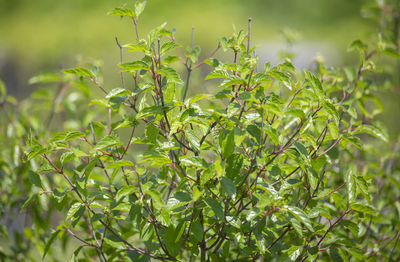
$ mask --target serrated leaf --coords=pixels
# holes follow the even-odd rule
[[[148,123],[145,128],[145,135],[148,140],[152,143],[155,143],[159,132],[159,129],[155,126],[150,123]]]
[[[132,94],[130,93],[132,92],[126,89],[120,88],[116,88],[112,90],[106,95],[106,98],[111,98],[117,96],[124,96]]]
[[[67,162],[73,160],[75,156],[73,152],[69,151],[68,152],[64,152],[61,156],[60,158],[60,162],[64,165]]]
[[[246,84],[246,81],[243,79],[237,76],[231,76],[225,80],[220,84],[219,88],[228,87],[230,87],[234,85],[239,85]]]
[[[320,81],[316,76],[309,72],[310,71],[305,70],[305,73],[306,77],[309,81],[311,85],[312,89],[316,95],[317,95],[319,99],[322,99],[324,97],[324,93],[321,82]]]
[[[119,168],[117,167],[128,166],[134,166],[134,165],[131,161],[125,160],[120,160],[115,162],[114,162],[107,166],[106,169]]]
[[[212,198],[207,198],[203,200],[206,202],[206,203],[212,210],[218,218],[222,221],[224,221],[224,213],[223,208],[220,203],[216,200]]]
[[[218,69],[217,69],[213,71],[212,71],[206,76],[205,80],[213,79],[217,78],[221,78],[225,79],[228,78],[229,75],[228,74],[226,71]]]
[[[241,154],[237,154],[235,153],[231,155],[226,159],[225,170],[226,176],[234,181],[236,177],[240,176],[240,170],[243,164],[243,157]]]
[[[112,136],[107,136],[100,140],[95,147],[95,149],[100,150],[106,149],[112,147],[121,145],[121,142],[118,137]]]
[[[168,82],[171,83],[182,83],[182,81],[179,76],[175,69],[174,69],[170,67],[164,67],[158,71],[159,74],[164,76],[166,77]]]
[[[359,212],[368,214],[376,217],[377,213],[374,207],[366,204],[358,203],[353,203],[355,204],[351,204],[350,207],[352,209]]]
[[[193,130],[187,130],[185,134],[186,134],[187,140],[188,140],[191,147],[196,151],[200,151],[200,139],[197,135]]]
[[[207,167],[207,163],[206,162],[203,158],[195,156],[190,156],[192,157],[189,157],[181,159],[181,162],[186,165],[193,166],[204,169]]]
[[[171,41],[172,42],[167,42],[162,45],[160,49],[160,51],[161,55],[162,55],[169,51],[176,49],[177,48],[181,46],[177,44],[176,43]]]
[[[61,71],[67,74],[71,74],[75,75],[84,76],[91,78],[95,78],[95,76],[92,72],[87,69],[83,68],[74,68],[70,69],[66,69]]]
[[[227,193],[229,197],[232,197],[236,192],[236,187],[233,181],[230,179],[226,177],[221,177],[221,183],[223,190]]]
[[[311,222],[307,215],[304,211],[297,207],[291,206],[285,206],[288,211],[298,220],[304,224],[310,231],[313,231],[313,227]]]
[[[353,202],[355,200],[356,196],[356,184],[352,169],[351,169],[347,172],[346,179],[347,189],[348,199],[349,203]]]
[[[78,202],[77,202],[73,204],[70,208],[67,214],[67,219],[68,219],[72,218],[83,205],[82,203]]]
[[[131,62],[119,64],[119,67],[122,69],[119,71],[124,72],[130,72],[138,70],[150,70],[150,66],[146,63],[142,61],[133,61],[135,62]]]
[[[106,14],[109,15],[115,15],[123,17],[123,16],[130,17],[134,18],[136,13],[129,8],[116,8]]]
[[[335,122],[335,123],[339,123],[339,118],[340,114],[339,113],[336,109],[335,106],[326,100],[325,99],[323,106],[323,108],[332,116]]]
[[[374,126],[370,125],[363,125],[358,127],[356,132],[354,133],[366,133],[376,137],[384,141],[385,142],[389,142],[388,135],[380,129]]]
[[[135,6],[134,8],[136,16],[137,17],[139,17],[141,13],[142,13],[145,8],[146,4],[146,1],[144,0],[139,0],[135,2]]]
[[[222,144],[222,148],[221,146],[222,151],[222,155],[225,159],[229,158],[229,156],[233,153],[235,148],[234,135],[234,130],[230,131],[223,141]]]

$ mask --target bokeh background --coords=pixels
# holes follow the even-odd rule
[[[360,11],[362,6],[369,3],[364,0],[250,0],[203,0],[199,1],[169,0],[148,0],[146,9],[140,20],[140,32],[144,35],[152,28],[166,21],[169,28],[176,28],[177,41],[185,45],[190,45],[192,27],[195,27],[194,42],[202,48],[202,57],[206,57],[215,47],[222,36],[231,36],[234,24],[237,29],[247,29],[247,19],[252,16],[252,43],[258,46],[257,53],[260,57],[260,65],[269,60],[273,64],[279,63],[281,51],[289,51],[297,54],[293,62],[300,68],[307,68],[314,58],[319,54],[323,56],[327,65],[335,66],[352,65],[358,62],[358,54],[346,52],[348,45],[355,39],[369,40],[376,32],[376,27],[373,22],[363,17]],[[115,42],[115,36],[124,44],[134,42],[135,38],[132,21],[127,20],[105,14],[114,8],[125,5],[133,6],[134,0],[71,0],[65,1],[43,0],[0,0],[0,77],[6,84],[9,93],[20,99],[26,98],[36,87],[28,85],[28,79],[38,73],[73,67],[78,59],[97,59],[103,61],[104,85],[114,89],[118,76],[119,51]],[[395,136],[399,133],[400,127],[396,118],[400,110],[399,93],[386,91],[380,94],[387,109],[380,119],[388,125],[390,136]]]

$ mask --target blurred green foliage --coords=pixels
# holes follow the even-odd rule
[[[6,83],[13,83],[13,89],[18,89],[19,97],[29,92],[26,84],[29,77],[39,71],[63,67],[74,63],[77,54],[98,58],[104,61],[106,66],[104,70],[105,76],[110,77],[116,69],[113,65],[117,63],[116,56],[117,51],[113,36],[119,36],[121,43],[130,42],[134,39],[132,24],[127,22],[123,23],[104,14],[114,7],[132,3],[127,0],[104,1],[106,0],[91,1],[71,0],[62,2],[47,0],[30,1],[26,0],[0,0],[0,66],[0,75]],[[191,27],[195,27],[195,40],[206,52],[214,48],[215,43],[205,39],[215,39],[232,31],[232,23],[239,27],[245,25],[248,17],[252,15],[254,24],[253,39],[260,46],[271,41],[280,41],[281,30],[287,27],[300,31],[306,41],[324,41],[332,43],[339,49],[344,62],[348,59],[345,51],[350,39],[359,38],[368,31],[367,23],[361,17],[359,11],[362,0],[349,1],[343,0],[306,0],[302,1],[290,0],[280,1],[266,0],[254,0],[244,3],[239,0],[214,0],[191,1],[174,0],[168,1],[150,0],[147,9],[141,20],[141,28],[144,32],[165,21],[176,27],[179,36],[177,40],[183,43],[189,43]],[[349,26],[355,30],[348,30]]]

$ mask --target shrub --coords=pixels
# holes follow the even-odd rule
[[[73,253],[73,258],[83,257],[105,261],[133,260],[194,261],[313,260],[330,258],[335,261],[373,259],[378,254],[382,260],[400,254],[396,247],[399,234],[396,213],[386,212],[381,202],[377,203],[383,183],[377,185],[384,167],[390,175],[392,156],[384,156],[379,167],[373,147],[380,145],[367,134],[388,142],[388,137],[383,126],[373,118],[380,112],[380,102],[373,94],[379,87],[375,65],[372,59],[379,53],[389,53],[387,45],[371,48],[357,39],[349,47],[360,55],[359,65],[342,69],[325,67],[322,60],[317,60],[312,71],[298,72],[289,59],[274,67],[267,62],[261,69],[251,43],[251,19],[247,31],[240,30],[228,38],[222,38],[215,51],[204,60],[200,60],[200,48],[191,46],[184,53],[175,40],[175,31],[166,29],[166,23],[154,29],[143,39],[138,33],[138,21],[146,2],[137,2],[134,9],[116,8],[109,14],[130,18],[134,23],[137,40],[134,44],[118,45],[121,52],[121,88],[110,89],[102,85],[100,70],[95,66],[66,69],[63,76],[54,76],[61,84],[59,98],[72,89],[65,101],[66,112],[72,119],[66,129],[48,137],[33,130],[27,138],[26,164],[30,166],[29,180],[35,187],[22,209],[40,200],[42,208],[47,204],[60,210],[66,218],[51,234],[41,252],[45,258],[58,236],[64,243],[72,237],[80,244]],[[213,69],[205,78],[215,86],[213,94],[200,94],[189,97],[191,71],[209,65]],[[81,103],[90,97],[85,85],[89,82],[105,94],[104,98],[92,100],[88,106]],[[123,62],[123,48],[141,54],[141,59],[129,62]],[[227,63],[212,57],[221,49],[234,57]],[[49,82],[49,75],[35,77],[32,82]],[[35,226],[44,230],[41,219],[36,219]],[[179,74],[176,67],[182,63],[185,72]],[[382,244],[381,234],[390,239]],[[384,249],[396,240],[393,249]],[[132,78],[132,85],[125,77]]]

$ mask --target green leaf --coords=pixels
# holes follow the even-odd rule
[[[48,252],[51,246],[58,234],[59,234],[61,230],[57,230],[53,232],[46,243],[44,250],[44,252],[42,258],[43,259],[44,259]]]
[[[337,124],[339,123],[339,118],[340,114],[339,113],[336,109],[335,106],[326,100],[325,99],[323,106],[323,107],[325,110],[326,111],[331,115]]]
[[[285,206],[288,211],[298,220],[304,224],[310,231],[313,231],[313,227],[309,218],[308,217],[308,216],[304,211],[297,207],[291,206]]]
[[[257,126],[253,125],[248,125],[246,129],[249,133],[257,142],[257,143],[261,142],[259,141],[261,136],[261,131]]]
[[[69,151],[67,152],[65,152],[61,155],[60,160],[60,161],[63,165],[68,162],[74,159],[75,156],[73,152]]]
[[[31,85],[33,84],[42,83],[47,83],[58,82],[62,80],[59,73],[41,73],[43,74],[39,74],[29,79],[28,83]]]
[[[339,136],[339,130],[338,126],[334,122],[330,122],[328,125],[328,128],[329,132],[331,135],[333,139],[337,139]]]
[[[229,74],[226,71],[218,69],[214,69],[216,70],[210,72],[205,79],[206,80],[210,79],[221,78],[225,79],[228,78]]]
[[[40,188],[41,188],[42,185],[40,175],[35,172],[34,172],[30,170],[28,172],[28,177],[30,182],[34,185]]]
[[[240,170],[243,164],[243,157],[241,154],[233,153],[235,154],[231,154],[226,160],[225,171],[227,177],[235,181],[236,176],[237,177],[240,177]]]
[[[199,95],[194,95],[196,96],[192,97],[188,100],[188,104],[191,105],[194,103],[199,101],[200,100],[207,98],[211,96],[210,94],[197,94]]]
[[[100,150],[106,149],[112,147],[121,145],[121,142],[118,137],[112,136],[107,136],[100,140],[95,147],[95,149]]]
[[[109,15],[115,15],[123,17],[123,16],[130,17],[134,18],[136,13],[129,8],[116,8],[106,14]]]
[[[367,49],[367,45],[363,43],[363,42],[359,40],[356,40],[352,42],[348,48],[348,51],[359,50],[365,50]]]
[[[119,64],[120,69],[121,67],[121,72],[132,72],[138,70],[150,70],[150,66],[146,63],[142,61],[133,61],[135,62],[131,62]]]
[[[200,185],[203,186],[212,178],[216,175],[216,170],[215,165],[210,165],[203,173],[201,176],[200,181]]]
[[[24,209],[33,201],[37,199],[35,198],[39,195],[37,194],[33,194],[29,196],[29,197],[24,203],[21,208],[20,213],[21,214]]]
[[[188,140],[191,147],[191,148],[197,152],[201,151],[200,150],[200,139],[193,130],[187,130],[185,134],[186,134],[187,141]]]
[[[398,51],[396,49],[392,48],[385,48],[384,50],[380,51],[381,53],[392,57],[398,59],[400,59],[400,55]]]
[[[359,229],[358,225],[355,223],[351,221],[347,220],[341,220],[341,224],[346,228],[350,230],[354,236],[355,237],[357,238],[358,237]]]
[[[275,145],[279,145],[280,143],[279,134],[277,130],[269,125],[264,125],[263,131],[264,129],[264,131]]]
[[[5,226],[0,224],[0,232],[4,237],[6,240],[9,240],[7,229]]]
[[[66,69],[61,71],[67,74],[71,74],[75,75],[84,76],[91,78],[95,78],[95,75],[90,71],[84,68],[74,68],[70,69]]]
[[[236,187],[233,181],[230,179],[226,177],[221,177],[221,184],[224,191],[231,197],[236,193]]]
[[[310,72],[309,71],[305,70],[305,74],[307,79],[311,84],[312,89],[316,95],[317,95],[319,99],[322,99],[324,97],[324,93],[321,82],[320,81],[317,77]]]
[[[170,67],[164,67],[158,71],[159,74],[165,76],[167,79],[169,83],[182,83],[182,81],[179,76],[175,69],[174,69]]]
[[[355,203],[350,205],[350,208],[358,212],[364,213],[374,216],[378,215],[374,207],[366,204],[359,203]]]
[[[227,79],[223,81],[219,87],[220,88],[226,87],[230,87],[234,85],[237,85],[246,84],[246,81],[243,79],[237,76],[232,76]]]
[[[149,106],[151,107],[146,107],[142,109],[137,113],[136,118],[139,119],[145,118],[151,116],[156,115],[162,112],[163,107],[161,106]]]
[[[225,159],[229,158],[229,156],[233,153],[235,148],[234,135],[234,130],[230,131],[223,141],[222,144],[222,155]]]
[[[121,160],[114,162],[107,166],[106,169],[110,169],[115,168],[126,166],[132,166],[133,168],[134,164],[130,161],[126,160]]]
[[[130,93],[132,92],[126,89],[120,88],[116,88],[112,90],[106,95],[106,98],[111,98],[117,96],[124,96],[132,94]]]
[[[198,220],[196,220],[192,223],[191,227],[191,231],[196,241],[198,242],[202,241],[204,232],[202,225],[200,224]]]
[[[84,133],[77,131],[71,131],[67,132],[64,138],[64,141],[69,141],[82,137],[86,136],[85,135]]]
[[[160,49],[160,51],[161,55],[165,54],[167,52],[177,48],[181,46],[177,44],[176,43],[171,41],[172,42],[167,42],[162,45]]]
[[[177,240],[179,232],[178,231],[179,227],[175,228],[171,223],[166,229],[164,233],[164,240],[166,247],[171,255],[174,256],[178,255],[181,248],[182,243],[183,239],[179,239],[177,242]]]
[[[134,44],[131,44],[123,45],[123,47],[128,48],[128,52],[146,52],[147,50],[147,44],[145,40],[141,39],[138,43]]]
[[[6,87],[3,81],[0,79],[0,97],[5,97],[7,95],[6,88]]]
[[[84,207],[82,203],[78,202],[77,202],[73,204],[70,208],[67,214],[67,219],[69,219],[73,217],[78,211],[82,206]]]
[[[384,141],[384,142],[388,142],[389,140],[388,135],[382,130],[377,127],[370,125],[363,125],[358,127],[355,133],[366,133],[370,135],[374,136]]]
[[[347,187],[347,191],[348,199],[349,203],[351,203],[355,200],[356,196],[356,184],[352,169],[351,169],[347,172],[346,179]]]
[[[331,258],[333,262],[344,262],[344,261],[336,248],[329,248],[329,255]]]
[[[185,192],[178,192],[174,194],[175,199],[176,199],[181,202],[190,202],[192,199],[191,195]]]
[[[203,200],[206,202],[206,203],[212,210],[218,218],[222,221],[224,221],[224,213],[223,208],[220,203],[216,200],[212,198],[207,198]]]
[[[203,158],[195,156],[190,156],[192,157],[188,157],[181,159],[181,162],[186,165],[193,166],[204,169],[208,168],[207,167],[207,163]]]
[[[140,0],[136,1],[134,9],[136,11],[134,11],[136,15],[136,17],[139,17],[141,13],[142,13],[145,8],[146,4],[146,1],[144,0]]]
[[[159,129],[151,123],[148,123],[145,128],[145,135],[148,140],[152,143],[155,143],[159,132]]]

